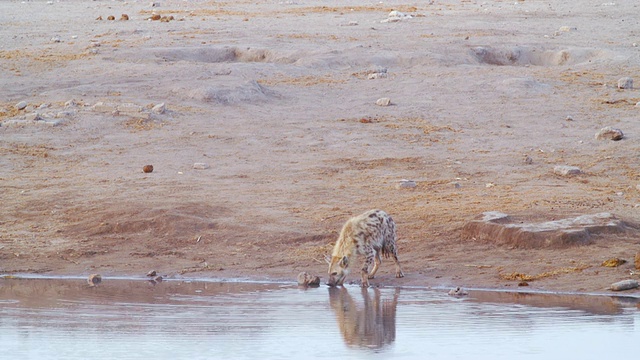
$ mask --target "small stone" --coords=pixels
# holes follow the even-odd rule
[[[153,165],[147,165],[143,166],[143,172],[145,173],[149,173],[153,172],[154,169]]]
[[[621,291],[633,289],[638,288],[638,285],[639,287],[638,281],[630,279],[631,280],[626,280],[620,281],[615,283],[610,286],[610,290],[615,291]]]
[[[28,105],[29,104],[25,101],[21,101],[15,105],[15,107],[17,110],[21,110],[25,109]]]
[[[152,7],[160,7],[160,3],[158,2],[153,2],[149,5]]]
[[[161,19],[161,15],[157,14],[152,14],[152,15],[149,19],[153,21],[156,21]]]
[[[460,287],[455,287],[457,288],[451,289],[448,293],[448,295],[458,297],[460,297],[468,295],[468,293],[467,291]]]
[[[42,110],[47,108],[50,107],[50,104],[46,103],[44,103],[39,106],[38,107],[39,110]]]
[[[102,282],[102,278],[101,275],[97,274],[92,274],[88,277],[87,281],[90,287],[91,286],[95,286],[101,283]]]
[[[155,114],[161,114],[165,113],[166,109],[166,106],[164,102],[153,106],[153,107],[151,111]]]
[[[306,272],[301,272],[297,277],[297,281],[299,286],[312,287],[318,287],[320,284],[320,279],[318,276],[314,276]]]
[[[417,186],[416,182],[411,180],[403,179],[396,184],[396,189],[409,189],[416,188]]]
[[[99,16],[95,19],[98,21],[99,21],[103,20],[102,16]]]
[[[194,163],[193,165],[193,169],[201,170],[208,169],[209,167],[209,165],[205,163]]]
[[[93,105],[92,109],[97,112],[111,113],[117,110],[117,106],[115,104],[102,102],[98,102],[94,105]]]
[[[380,98],[376,101],[376,105],[381,106],[387,106],[391,105],[391,101],[390,98],[386,98]]]
[[[126,14],[122,14],[120,19],[118,20],[122,21],[126,21],[129,20],[129,16]]]
[[[52,37],[50,41],[53,43],[59,43],[61,42],[61,38],[60,37],[56,35],[57,36]]]
[[[77,106],[75,99],[68,100],[70,101],[65,102],[64,107],[67,108],[73,108]]]
[[[25,120],[30,121],[37,121],[42,119],[38,113],[34,112],[25,115]]]
[[[554,167],[554,173],[561,176],[567,176],[578,175],[582,173],[581,169],[579,167],[573,166],[560,165]]]
[[[525,164],[528,164],[529,165],[533,163],[533,160],[529,155],[525,155],[523,160]]]
[[[630,77],[623,77],[618,80],[617,85],[618,89],[633,89],[633,79]]]
[[[157,274],[158,273],[154,270],[149,271],[146,275],[148,277],[155,277]]]
[[[388,74],[384,72],[375,72],[377,73],[372,73],[368,75],[368,79],[372,79],[370,80],[382,78],[387,78]]]
[[[616,141],[621,140],[624,136],[623,132],[619,129],[611,127],[612,126],[608,126],[603,128],[597,133],[596,132],[595,138],[598,140],[611,140]]]
[[[107,17],[107,20],[113,21],[115,20],[115,16],[111,15]]]

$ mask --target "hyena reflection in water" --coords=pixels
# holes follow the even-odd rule
[[[396,290],[392,299],[382,299],[380,289],[373,289],[373,298],[369,290],[364,288],[360,289],[363,299],[363,306],[359,306],[345,288],[335,288],[329,288],[330,300],[330,305],[334,312],[342,335],[345,342],[348,346],[375,349],[380,349],[394,342],[396,335],[396,312],[399,293],[399,289]]]
[[[371,210],[346,221],[342,229],[339,237],[334,246],[331,259],[326,259],[329,264],[329,286],[337,286],[342,285],[349,271],[350,262],[357,253],[366,256],[361,271],[362,287],[369,287],[369,279],[373,279],[381,262],[381,255],[392,258],[396,268],[396,277],[400,278],[404,276],[399,263],[397,252],[395,223],[390,215],[381,210]],[[373,263],[373,268],[368,271]]]

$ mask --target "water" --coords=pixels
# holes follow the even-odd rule
[[[100,286],[91,289],[81,280],[37,279],[0,279],[0,359],[305,359],[310,358],[369,359],[586,359],[627,357],[637,352],[640,335],[640,313],[637,299],[596,296],[509,293],[473,291],[465,298],[454,298],[441,291],[391,288],[362,290],[356,286],[344,289],[314,288],[304,290],[291,285],[236,282],[203,282],[167,281],[154,285],[144,281],[106,279]]]

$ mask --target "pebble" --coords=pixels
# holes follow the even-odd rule
[[[575,166],[558,165],[554,167],[554,173],[561,176],[568,176],[581,174],[582,172],[580,168]]]
[[[158,273],[154,270],[149,271],[146,275],[146,276],[151,277],[155,277],[157,274]]]
[[[118,20],[122,21],[126,21],[129,20],[129,16],[126,14],[122,14],[120,19]]]
[[[377,73],[372,73],[368,75],[368,79],[373,80],[373,79],[386,78],[388,77],[388,74],[385,72],[375,72]]]
[[[161,114],[165,113],[166,109],[166,106],[164,102],[153,106],[153,107],[151,111],[155,114]]]
[[[625,280],[614,283],[610,286],[610,290],[615,291],[621,291],[633,289],[638,288],[639,284],[638,285],[638,281],[634,280],[630,279],[632,280]]]
[[[393,10],[388,14],[387,19],[382,20],[381,23],[398,22],[404,19],[409,19],[413,17],[410,15],[405,14],[399,11]]]
[[[201,170],[208,169],[209,167],[209,165],[205,163],[194,163],[193,165],[193,169]]]
[[[387,106],[391,105],[391,101],[390,98],[389,98],[383,97],[385,98],[380,98],[376,101],[376,105],[381,106]]]
[[[451,289],[448,293],[448,295],[458,297],[460,297],[468,295],[468,292],[462,288],[460,287],[456,287],[455,289]]]
[[[153,165],[147,165],[143,166],[143,172],[145,173],[149,173],[153,172],[154,169]]]
[[[97,274],[92,274],[88,277],[87,281],[90,287],[91,286],[95,286],[101,283],[102,282],[102,278],[101,275]]]
[[[70,99],[72,100],[66,101],[64,105],[65,108],[72,108],[77,106],[75,99]]]
[[[50,41],[53,43],[59,43],[61,42],[61,38],[59,36],[56,36],[52,37]]]
[[[416,182],[411,180],[403,179],[396,184],[396,189],[407,189],[416,188],[417,186]]]
[[[633,87],[633,79],[630,77],[623,77],[618,80],[617,85],[618,89],[632,89]]]
[[[111,15],[107,17],[107,20],[113,21],[115,20],[115,16]]]
[[[598,140],[611,140],[616,141],[621,140],[624,136],[623,132],[619,129],[611,127],[612,126],[608,126],[603,128],[595,134],[595,138]]]
[[[21,101],[15,105],[15,107],[17,110],[21,110],[25,109],[28,105],[29,104],[25,101]]]

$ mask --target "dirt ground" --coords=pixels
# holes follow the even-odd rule
[[[640,190],[639,89],[617,89],[618,79],[637,76],[640,70],[637,4],[630,2],[536,0],[512,1],[290,1],[264,0],[238,1],[160,0],[122,1],[0,1],[0,273],[143,275],[152,268],[169,277],[282,279],[294,281],[301,270],[327,277],[323,256],[329,253],[343,223],[350,217],[376,207],[391,213],[398,226],[400,259],[407,277],[395,280],[390,262],[384,262],[373,285],[427,286],[518,289],[524,278],[530,290],[603,292],[615,281],[637,277],[633,259],[640,246],[638,232],[594,237],[589,245],[557,249],[518,249],[461,238],[462,227],[484,211],[499,211],[541,221],[608,211],[630,223],[637,223]],[[595,140],[595,134],[607,125],[624,131],[622,141]],[[554,165],[578,166],[583,173],[569,178],[553,174]],[[619,267],[602,267],[602,262],[613,257],[628,260]],[[414,180],[416,188],[398,188],[400,179]],[[409,16],[386,22],[392,9]],[[390,98],[391,106],[375,105],[378,98]],[[141,171],[146,164],[154,165],[151,174]],[[151,108],[164,102],[166,110]]]

